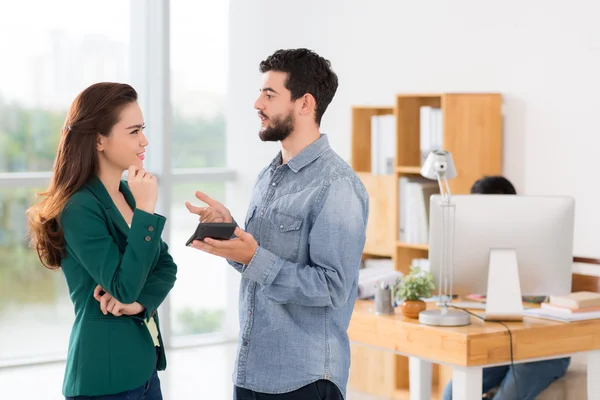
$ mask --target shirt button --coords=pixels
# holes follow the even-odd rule
[[[154,227],[152,226],[148,226],[147,230],[150,232],[153,232],[154,231]]]
[[[261,211],[260,214],[262,216],[264,216],[264,211]]]
[[[252,315],[252,311],[250,310],[248,310],[248,315]]]
[[[279,227],[280,229],[284,229],[284,225],[280,225]]]
[[[149,242],[153,239],[149,236],[146,236],[145,239],[145,241]]]
[[[277,185],[276,184],[274,181],[272,184],[273,187]]]

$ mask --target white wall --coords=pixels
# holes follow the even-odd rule
[[[504,174],[516,184],[519,193],[574,195],[577,200],[577,209],[574,252],[579,255],[600,257],[600,214],[595,197],[600,195],[596,179],[596,148],[600,147],[600,134],[594,112],[600,108],[600,26],[597,22],[600,9],[595,0],[562,1],[556,0],[505,1],[457,0],[451,1],[401,0],[307,0],[300,2],[273,0],[230,0],[230,61],[229,84],[230,112],[228,122],[228,155],[230,165],[240,169],[240,185],[230,191],[231,207],[242,219],[256,173],[274,156],[278,146],[261,143],[257,136],[258,119],[252,107],[260,82],[258,63],[277,48],[308,47],[330,59],[340,78],[340,88],[323,121],[322,130],[329,134],[332,146],[347,160],[350,154],[350,106],[357,104],[392,104],[396,92],[501,92],[504,97]]]

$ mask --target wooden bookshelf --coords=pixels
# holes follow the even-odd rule
[[[502,134],[501,95],[494,93],[437,93],[433,94],[397,94],[393,106],[356,106],[352,108],[352,153],[351,164],[365,185],[370,197],[369,221],[363,258],[378,257],[390,257],[396,270],[407,273],[414,258],[428,258],[428,243],[404,243],[399,240],[399,179],[403,176],[420,176],[421,155],[420,150],[420,107],[427,106],[442,108],[442,147],[452,153],[458,176],[449,182],[453,194],[469,193],[471,185],[478,179],[486,175],[497,175],[502,173]],[[363,348],[352,345],[352,365],[349,385],[356,390],[393,399],[408,398],[408,358],[369,348]],[[396,120],[396,145],[394,173],[387,175],[371,175],[371,116],[393,114]],[[433,367],[434,393],[439,394],[451,375],[447,368]]]
[[[367,227],[367,237],[364,252],[367,256],[371,255],[393,257],[395,238],[394,232],[396,223],[387,216],[387,211],[394,208],[395,200],[394,175],[371,175],[371,116],[394,114],[394,107],[355,107],[352,111],[352,167],[358,174],[370,195],[369,219]],[[371,196],[371,193],[377,193],[377,196]]]

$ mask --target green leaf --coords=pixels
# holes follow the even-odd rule
[[[400,280],[397,292],[397,300],[403,299],[410,300],[418,300],[422,298],[430,298],[435,288],[433,274],[426,271],[421,271],[419,267],[415,266],[410,266],[410,273],[406,275]]]

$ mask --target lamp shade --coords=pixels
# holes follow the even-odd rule
[[[440,178],[451,179],[455,178],[457,175],[452,156],[450,152],[443,150],[435,150],[430,153],[421,169],[421,175],[426,178],[433,180],[438,179],[438,174]]]

